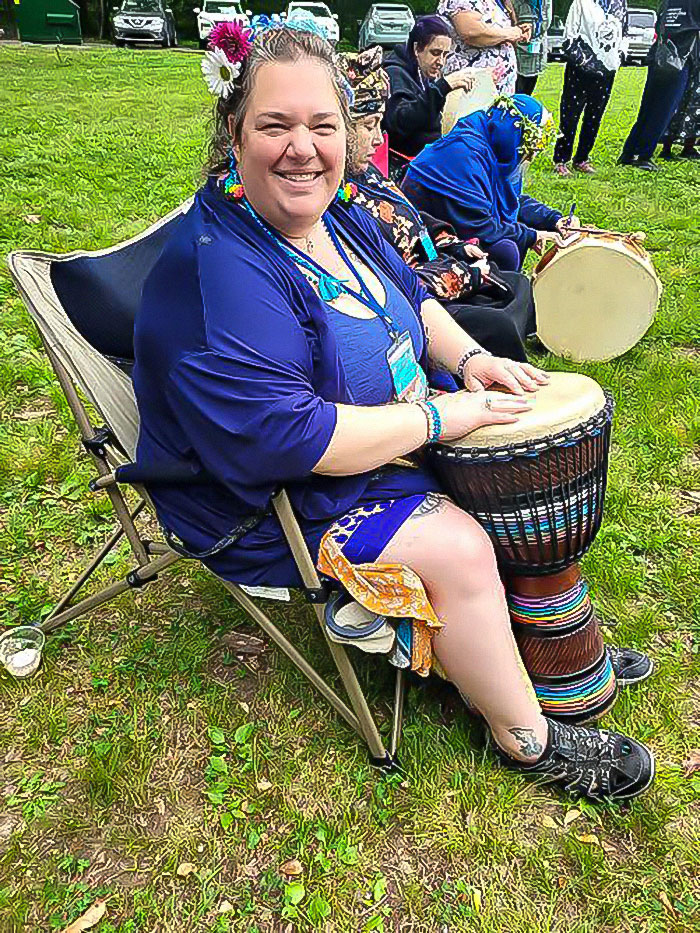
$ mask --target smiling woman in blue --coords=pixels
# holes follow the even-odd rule
[[[529,407],[522,389],[536,389],[547,377],[533,367],[487,355],[426,292],[414,274],[382,238],[371,218],[350,202],[352,191],[341,181],[346,157],[347,89],[331,46],[310,32],[275,27],[258,36],[252,46],[234,28],[206,62],[206,74],[220,93],[211,177],[165,249],[147,283],[137,324],[134,382],[142,422],[136,460],[156,475],[178,463],[200,477],[198,485],[173,484],[150,488],[160,520],[184,549],[226,579],[244,583],[294,585],[300,582],[280,526],[269,510],[271,495],[285,486],[312,554],[335,576],[354,579],[361,594],[362,569],[380,562],[411,581],[406,597],[429,601],[434,637],[428,645],[448,677],[483,712],[503,763],[516,770],[579,787],[592,796],[635,796],[653,779],[653,759],[646,747],[615,733],[591,732],[544,718],[518,658],[491,540],[475,521],[440,493],[436,478],[410,456],[427,442],[461,436],[483,424],[511,423]],[[435,367],[457,376],[469,388],[429,397],[428,384]],[[486,391],[494,381],[510,386],[512,395]],[[591,767],[600,780],[591,786]]]

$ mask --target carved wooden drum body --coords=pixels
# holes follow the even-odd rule
[[[612,397],[585,375],[552,372],[550,384],[535,393],[533,410],[522,416],[516,424],[483,427],[461,439],[432,446],[429,457],[445,489],[462,508],[477,519],[491,537],[503,576],[516,640],[544,712],[575,723],[598,717],[616,700],[616,682],[587,589],[576,563],[590,547],[602,522],[613,406]]]

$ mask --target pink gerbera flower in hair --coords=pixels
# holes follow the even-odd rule
[[[251,31],[243,27],[237,22],[221,22],[212,29],[209,36],[209,48],[214,49],[221,49],[232,64],[238,64],[243,62],[249,54],[252,46]]]

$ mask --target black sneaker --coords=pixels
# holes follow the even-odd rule
[[[636,164],[636,157],[628,157],[621,154],[617,160],[617,165],[630,166]]]
[[[642,160],[638,159],[633,163],[632,163],[634,167],[645,171],[652,172],[656,172],[660,170],[660,167],[650,159]]]
[[[634,649],[607,645],[606,650],[611,661],[616,678],[618,686],[623,687],[639,683],[645,680],[653,673],[654,663],[647,655]]]
[[[691,160],[695,161],[700,160],[700,151],[694,148],[690,149],[683,148],[680,153],[678,157],[680,159]]]
[[[594,801],[616,801],[630,799],[642,794],[653,782],[655,771],[654,755],[646,746],[619,733],[572,726],[548,718],[549,740],[542,756],[536,763],[531,764],[513,759],[493,743],[499,760],[509,768],[540,779],[542,783],[556,783],[571,793],[580,795]]]

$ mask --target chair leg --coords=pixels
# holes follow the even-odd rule
[[[404,670],[400,668],[396,668],[396,674],[394,696],[394,706],[392,728],[389,750],[391,757],[395,760],[401,738],[405,704],[406,682]]]
[[[69,605],[75,596],[121,539],[124,534],[124,529],[120,526],[102,547],[94,556],[90,563],[77,578],[67,593],[63,596],[45,619],[44,624],[60,613],[63,609]],[[132,521],[139,515],[145,505],[143,501],[129,514]]]
[[[384,745],[346,651],[343,647],[329,640],[326,636],[323,605],[315,603],[314,608],[320,627],[342,680],[356,715],[360,722],[363,734],[370,750],[370,760],[373,766],[384,769],[392,766],[393,762]],[[273,499],[273,505],[305,587],[311,591],[318,591],[321,585],[317,571],[286,492],[282,489]]]
[[[154,579],[161,572],[182,559],[178,554],[171,552],[148,561],[145,566],[141,566],[130,572],[124,580],[118,581],[93,594],[61,612],[52,616],[43,622],[40,627],[46,634],[58,627],[83,615],[89,611],[105,604],[128,590],[138,588]]]

